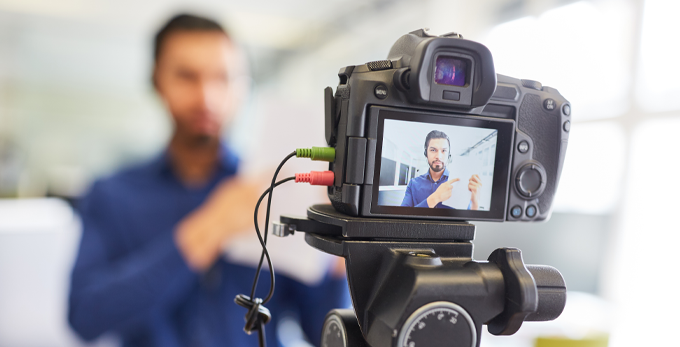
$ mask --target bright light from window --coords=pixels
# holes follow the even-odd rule
[[[671,346],[677,338],[677,313],[680,309],[680,303],[677,299],[677,255],[680,242],[679,211],[680,181],[678,177],[680,169],[677,152],[677,131],[680,127],[680,118],[655,120],[641,124],[633,134],[631,155],[626,188],[627,195],[622,214],[621,229],[610,248],[614,253],[607,274],[613,274],[609,281],[605,282],[610,298],[614,299],[620,312],[613,332],[610,346]]]
[[[492,29],[484,42],[490,49],[493,55],[497,72],[519,78],[537,80],[546,85],[557,88],[566,98],[572,102],[575,120],[605,118],[620,115],[630,106],[626,98],[631,79],[629,75],[629,26],[626,4],[618,2],[608,2],[601,5],[595,5],[589,2],[582,1],[545,12],[539,17],[527,17],[501,24]]]
[[[602,214],[611,213],[616,207],[621,196],[622,174],[624,170],[625,140],[623,129],[617,122],[598,122],[596,123],[574,124],[571,129],[567,153],[561,178],[555,199],[555,210],[561,212],[593,214]]]
[[[644,11],[640,59],[639,82],[636,86],[636,99],[642,108],[652,111],[662,111],[680,109],[680,83],[680,46],[677,42],[677,35],[680,31],[680,22],[677,17],[680,10],[680,2],[676,0],[646,0]]]

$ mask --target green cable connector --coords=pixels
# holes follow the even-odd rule
[[[313,147],[311,148],[300,148],[296,149],[296,157],[301,158],[311,158],[311,160],[333,162],[335,159],[335,149],[331,147]]]

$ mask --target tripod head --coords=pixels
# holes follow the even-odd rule
[[[523,321],[542,321],[554,319],[560,315],[566,302],[566,285],[558,270],[549,266],[524,264],[520,250],[512,248],[495,249],[485,262],[472,260],[475,226],[465,222],[366,218],[349,216],[338,212],[329,205],[314,205],[309,208],[306,217],[282,216],[274,229],[275,234],[282,236],[304,230],[306,242],[319,250],[345,258],[354,311],[334,310],[327,315],[322,340],[322,346],[434,346],[454,341],[463,346],[479,347],[482,325],[487,324],[489,332],[496,335],[512,335],[519,329]]]

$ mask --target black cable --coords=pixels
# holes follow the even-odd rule
[[[261,305],[262,303],[262,299],[258,298],[251,299],[243,294],[236,295],[234,302],[241,306],[248,309],[245,317],[246,323],[244,330],[246,333],[251,334],[253,330],[258,330],[258,339],[260,347],[266,347],[266,342],[264,326],[271,320],[271,314],[268,309]]]
[[[256,271],[256,275],[254,281],[253,286],[251,290],[250,297],[253,298],[255,294],[254,293],[259,280],[259,276],[263,262],[263,258],[266,257],[268,265],[270,269],[270,291],[266,299],[263,300],[263,304],[270,300],[274,290],[274,272],[268,251],[266,247],[267,237],[267,227],[265,227],[265,236],[263,238],[259,228],[259,224],[257,218],[260,204],[264,198],[268,193],[271,200],[271,192],[273,188],[287,182],[295,179],[295,177],[289,177],[276,182],[273,186],[269,188],[262,194],[257,203],[255,208],[254,217],[255,228],[258,238],[263,249],[258,267]],[[269,213],[269,208],[267,211],[266,221],[268,221]]]
[[[259,322],[258,331],[258,337],[259,345],[262,347],[266,347],[265,324],[265,323],[261,321]]]
[[[253,283],[251,291],[250,297],[241,294],[237,295],[234,301],[239,305],[249,310],[245,316],[246,322],[244,329],[249,335],[254,330],[258,330],[258,340],[261,347],[266,347],[265,326],[271,319],[271,313],[262,305],[271,299],[273,295],[275,287],[275,277],[271,259],[266,246],[268,231],[269,218],[273,193],[274,188],[281,184],[295,179],[295,177],[289,177],[278,182],[275,182],[279,172],[284,164],[291,158],[297,155],[295,151],[290,154],[280,163],[275,172],[270,186],[260,197],[255,207],[254,216],[254,223],[256,232],[262,248],[262,252]],[[266,257],[270,272],[270,289],[268,295],[264,300],[254,297],[264,259]],[[259,228],[258,217],[259,206],[266,195],[268,195],[268,200],[265,221],[264,238]]]
[[[241,294],[237,295],[234,301],[239,305],[248,309],[245,317],[246,323],[244,330],[249,334],[254,330],[258,330],[258,339],[260,347],[266,347],[266,339],[264,329],[264,325],[271,320],[271,314],[267,308],[263,306],[263,300],[259,298],[255,298],[253,293],[250,297]],[[263,249],[260,262],[257,271],[253,286],[253,290],[255,289],[261,268],[262,264],[262,257],[266,256],[267,261],[270,268],[271,284],[268,299],[273,295],[274,287],[274,272],[269,254],[266,248],[266,236],[263,238],[259,228],[257,217],[260,205],[265,196],[269,195],[271,198],[271,193],[275,187],[287,182],[295,179],[295,177],[289,177],[281,180],[268,188],[261,196],[258,201],[255,208],[255,227],[258,238]]]
[[[254,297],[256,288],[259,280],[259,277],[265,255],[270,269],[270,290],[268,296],[263,300],[263,304],[268,302],[273,295],[275,284],[274,272],[268,252],[266,248],[268,233],[269,217],[271,204],[273,193],[273,189],[277,186],[276,181],[279,172],[285,163],[291,158],[296,156],[296,151],[294,151],[284,158],[277,168],[272,179],[270,188],[265,192],[256,205],[254,217],[256,231],[263,247],[263,249],[256,272],[250,297]],[[260,233],[257,219],[257,215],[261,201],[264,196],[267,192],[269,193],[265,221],[264,239],[263,241]]]

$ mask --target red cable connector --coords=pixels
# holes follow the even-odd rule
[[[295,173],[295,183],[304,182],[312,184],[310,185],[315,185],[330,186],[334,184],[334,173],[331,171],[312,171],[308,173]]]

